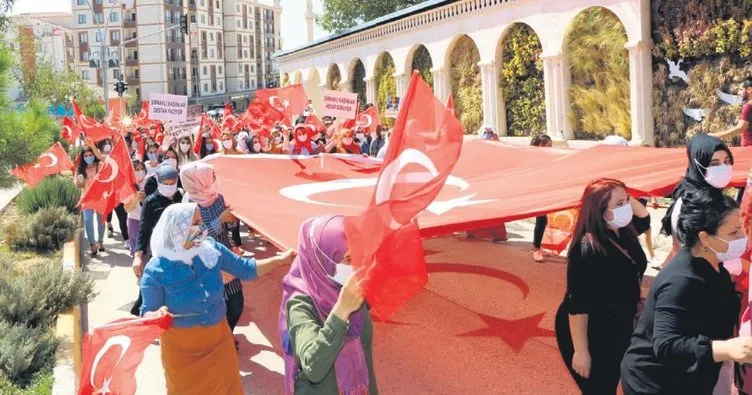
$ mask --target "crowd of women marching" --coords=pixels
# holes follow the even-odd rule
[[[381,128],[368,135],[357,129],[337,128],[328,119],[325,132],[313,132],[300,121],[294,127],[277,126],[266,136],[224,132],[218,142],[202,130],[197,141],[184,136],[165,146],[147,140],[144,151],[126,134],[138,180],[139,193],[116,209],[122,234],[133,256],[133,273],[139,278],[140,292],[132,313],[145,316],[174,315],[174,325],[159,339],[168,394],[243,394],[232,333],[244,308],[241,281],[255,280],[276,267],[292,264],[281,285],[282,295],[278,324],[285,360],[285,394],[374,394],[378,392],[372,353],[372,327],[367,305],[350,263],[342,216],[311,217],[300,226],[297,248],[264,260],[250,259],[242,248],[238,222],[218,189],[218,180],[211,165],[198,160],[212,154],[233,155],[280,153],[303,155],[330,152],[381,156],[389,139]],[[555,318],[556,337],[563,361],[584,394],[614,395],[620,382],[624,394],[727,394],[749,390],[752,373],[747,374],[743,364],[752,363],[752,336],[739,330],[747,304],[746,270],[739,269],[740,258],[749,259],[748,237],[752,189],[748,189],[741,210],[737,201],[723,192],[730,182],[734,160],[731,150],[718,138],[702,134],[694,136],[687,146],[687,174],[671,195],[674,201],[663,220],[663,232],[675,240],[669,262],[661,269],[646,296],[640,287],[649,261],[637,237],[650,229],[650,215],[644,204],[628,194],[629,186],[616,179],[595,179],[585,187],[568,255],[567,289]],[[104,140],[97,144],[87,140],[75,178],[82,188],[95,176],[99,164],[112,148],[112,141]],[[84,216],[92,256],[103,250],[104,222],[89,211]],[[547,217],[536,218],[533,259],[542,262],[541,240]],[[550,138],[538,137],[531,144],[543,148],[551,145]],[[490,140],[496,139],[492,129],[485,128],[480,137]],[[752,99],[752,84],[745,91]],[[192,148],[200,144],[198,156]]]

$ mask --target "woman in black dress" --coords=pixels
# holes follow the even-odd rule
[[[647,259],[637,237],[650,227],[650,217],[645,207],[628,195],[625,184],[620,181],[611,179],[599,179],[592,182],[586,187],[582,198],[580,211],[568,257],[567,278],[567,293],[557,312],[555,327],[557,340],[563,360],[583,394],[615,395],[619,379],[619,369],[623,355],[628,346],[641,294],[640,283],[647,264]]]
[[[681,250],[658,275],[652,285],[643,312],[621,366],[622,384],[625,395],[678,394],[712,394],[719,378],[719,373],[724,362],[752,363],[752,337],[733,337],[738,318],[740,303],[729,274],[721,262],[740,257],[745,250],[747,241],[737,203],[731,197],[698,190],[684,195],[677,228]],[[730,388],[730,382],[725,384],[725,388]],[[721,388],[725,383],[718,383]]]

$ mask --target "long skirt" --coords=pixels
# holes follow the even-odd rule
[[[171,328],[160,337],[161,352],[168,395],[204,395],[208,394],[227,395],[242,395],[243,393],[238,361],[231,333],[226,320],[212,326],[206,327],[201,326],[189,328]]]

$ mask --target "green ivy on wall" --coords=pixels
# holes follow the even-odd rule
[[[433,75],[431,71],[433,67],[432,60],[430,54],[425,46],[421,45],[414,51],[413,57],[411,70],[418,70],[423,80],[427,83],[433,88]]]
[[[480,57],[478,49],[472,39],[467,36],[463,36],[456,43],[450,55],[450,69],[451,91],[454,98],[455,110],[458,117],[465,129],[466,134],[476,133],[481,126],[482,120],[482,91],[480,71],[478,64]]]
[[[392,127],[394,119],[385,118],[384,114],[389,96],[394,96],[397,94],[396,83],[394,76],[396,69],[393,61],[391,57],[388,53],[384,53],[378,58],[374,73],[374,81],[377,95],[375,104],[378,108],[382,123],[388,127]]]
[[[589,138],[606,135],[617,134],[630,140],[631,132],[628,53],[625,47],[627,36],[621,21],[608,9],[596,7],[584,11],[576,16],[565,39],[572,76],[570,91],[571,104],[568,117],[577,138]]]
[[[340,90],[341,75],[338,66],[332,65],[329,69],[327,75],[327,88],[333,90]]]
[[[365,106],[367,98],[366,93],[366,84],[364,80],[365,76],[365,68],[362,62],[358,60],[355,66],[353,71],[352,84],[352,93],[358,93],[358,101],[361,108]]]
[[[528,26],[524,24],[515,24],[503,42],[500,82],[505,103],[506,112],[507,134],[511,136],[528,136],[544,132],[546,126],[543,63],[540,57],[542,50],[541,43],[534,31]]]

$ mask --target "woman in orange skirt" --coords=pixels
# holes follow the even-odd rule
[[[201,218],[196,204],[183,203],[172,205],[165,210],[153,232],[150,245],[153,257],[146,266],[141,282],[143,302],[141,312],[143,316],[156,316],[173,313],[173,326],[162,335],[160,343],[168,395],[202,395],[206,394],[233,395],[243,393],[232,334],[225,318],[226,312],[221,271],[225,271],[242,280],[256,279],[279,266],[291,263],[294,254],[291,250],[279,256],[263,260],[248,259],[238,256],[223,245],[207,237],[208,231]]]

